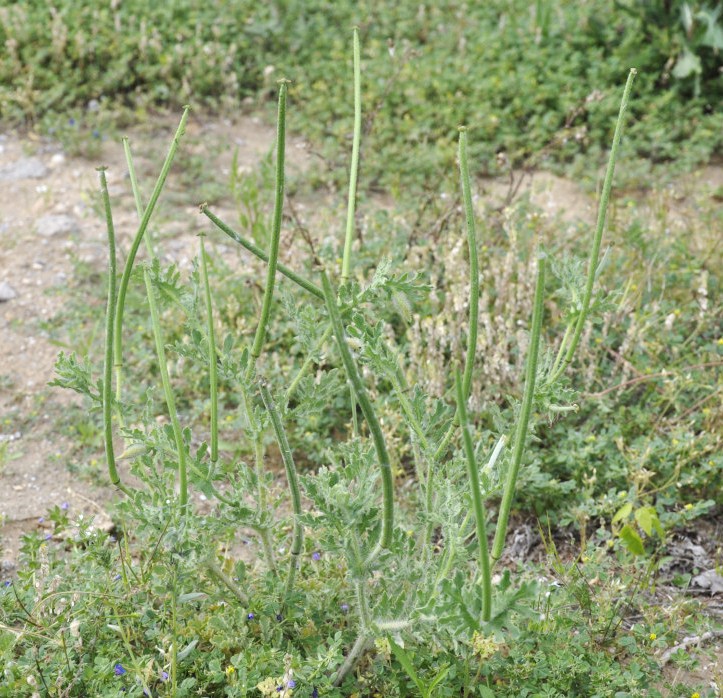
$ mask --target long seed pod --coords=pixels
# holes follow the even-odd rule
[[[492,551],[492,560],[496,561],[501,557],[505,541],[510,511],[516,485],[517,478],[528,434],[528,427],[534,398],[542,321],[545,279],[545,260],[541,256],[538,260],[538,268],[534,300],[532,323],[527,361],[525,385],[521,409],[516,429],[511,461],[508,471],[497,523]]]
[[[269,262],[269,255],[263,250],[232,228],[208,209],[207,204],[202,204],[199,211],[207,217],[225,234],[259,259],[267,263]],[[317,285],[301,276],[285,265],[277,261],[277,271],[310,293],[320,300],[324,301],[324,295],[322,289]]]
[[[361,89],[359,32],[356,26],[353,31],[353,60],[354,82],[354,118],[352,156],[350,171],[345,238],[343,252],[341,277],[342,283],[349,280],[351,266],[351,250],[353,239],[357,184],[359,165],[359,156],[361,133]]]
[[[470,285],[468,330],[463,381],[464,394],[468,400],[471,391],[472,377],[476,352],[478,332],[479,300],[479,268],[474,210],[472,199],[467,149],[467,128],[462,125],[459,129],[459,166],[465,212],[466,228],[470,266],[469,271],[469,281]],[[458,420],[458,412],[438,446],[434,456],[434,461],[438,461],[444,454],[455,431],[455,424]],[[428,473],[432,476],[432,464]]]
[[[141,196],[136,174],[128,137],[123,137],[122,142],[126,159],[130,183],[139,220],[142,220],[144,210]],[[143,238],[149,258],[155,257],[150,232],[147,229],[143,235]]]
[[[141,219],[138,229],[131,246],[120,281],[116,303],[114,335],[114,359],[116,374],[116,397],[119,403],[122,395],[122,335],[126,293],[138,248],[143,238],[168,175],[182,136],[184,134],[190,108],[185,106],[183,113],[150,199]]]
[[[199,237],[200,257],[200,268],[205,298],[207,321],[208,347],[209,357],[209,373],[211,409],[211,466],[214,467],[218,460],[218,390],[217,367],[217,357],[213,318],[213,311],[203,234]]]
[[[548,383],[554,382],[571,362],[579,342],[589,311],[597,269],[599,253],[605,224],[618,152],[623,130],[625,116],[634,79],[637,73],[636,69],[630,69],[621,102],[602,190],[599,206],[596,227],[589,258],[586,283],[581,308],[577,318],[572,338],[562,361],[558,362],[549,378]],[[569,336],[566,332],[565,339]]]
[[[294,528],[290,554],[289,569],[285,589],[285,599],[288,599],[292,591],[303,543],[303,527],[301,523],[301,496],[296,469],[291,449],[280,417],[266,384],[261,381],[260,388],[262,399],[270,418],[285,468],[294,514]]]
[[[112,386],[114,317],[116,298],[116,259],[115,234],[106,176],[105,168],[99,168],[101,194],[105,210],[109,252],[108,286],[106,320],[105,351],[103,381],[103,413],[105,449],[109,475],[112,484],[128,495],[129,491],[121,482],[116,467],[112,425],[112,405],[113,401]]]
[[[394,513],[394,497],[391,464],[381,427],[348,345],[336,299],[330,282],[325,272],[322,272],[322,284],[327,308],[336,340],[348,378],[352,385],[371,434],[379,463],[383,490],[383,506],[382,527],[378,543],[368,557],[367,563],[377,557],[382,548],[389,548],[392,542]]]
[[[282,79],[279,92],[277,122],[277,146],[274,211],[273,216],[271,241],[268,259],[266,285],[259,319],[251,351],[251,358],[249,362],[247,375],[250,376],[256,359],[261,355],[270,313],[274,290],[278,257],[283,204],[284,192],[285,133],[286,101],[288,81]]]

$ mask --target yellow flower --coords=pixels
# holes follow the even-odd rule
[[[261,693],[264,696],[273,696],[277,694],[276,689],[282,679],[271,678],[273,677],[268,677],[255,686]]]
[[[693,692],[695,693],[691,694],[691,698],[700,698],[700,694],[697,692]]]
[[[684,507],[686,510],[690,510],[693,509],[693,505],[691,503],[687,503]]]
[[[657,638],[657,637],[656,633],[650,633],[649,636],[649,640],[652,641],[656,640]]]
[[[230,666],[227,666],[225,672],[228,677],[230,677],[235,673],[235,669],[232,665],[228,665]]]
[[[480,633],[475,631],[473,635],[471,644],[474,652],[479,658],[483,660],[495,654],[499,650],[499,645],[492,636],[487,637]]]

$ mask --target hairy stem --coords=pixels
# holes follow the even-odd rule
[[[206,559],[205,564],[208,570],[232,592],[242,604],[247,605],[248,603],[248,597],[225,573],[215,559],[213,556]]]
[[[483,592],[482,603],[482,621],[490,621],[492,598],[491,572],[486,529],[486,514],[483,503],[480,489],[479,474],[474,453],[467,412],[463,381],[458,369],[455,373],[455,383],[457,399],[457,407],[467,463],[468,474],[476,526],[480,575]]]
[[[340,686],[346,677],[351,673],[358,662],[371,644],[371,636],[363,631],[358,636],[352,648],[346,657],[344,662],[337,673],[333,681],[333,686]]]
[[[302,365],[286,391],[285,400],[285,404],[288,405],[300,382],[314,361],[313,354],[309,354],[304,361]],[[331,324],[325,330],[317,345],[317,348],[321,349],[331,335],[332,331]]]
[[[294,526],[292,542],[290,550],[290,561],[285,590],[285,601],[291,594],[302,548],[303,540],[303,527],[301,521],[301,496],[296,469],[291,449],[280,417],[266,384],[262,382],[260,386],[261,396],[270,418],[284,464],[291,497],[294,516]]]
[[[148,269],[144,269],[144,277],[150,310],[156,350],[164,393],[176,445],[178,460],[179,488],[180,488],[179,499],[182,514],[185,515],[188,503],[187,465],[186,460],[186,449],[176,409],[174,396],[171,388],[159,315],[155,297],[155,293]]]

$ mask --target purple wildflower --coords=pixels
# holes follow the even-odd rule
[[[287,686],[288,688],[292,689],[296,687],[296,682],[292,679],[288,681]]]
[[[162,671],[161,674],[161,680],[165,682],[166,681],[168,680],[169,676],[169,675],[166,671]]]
[[[319,561],[321,558],[321,554],[319,551],[315,551],[312,555],[312,559],[315,561]]]
[[[51,533],[49,533],[44,536],[44,540],[51,540],[53,536],[53,534]]]
[[[116,676],[121,676],[127,673],[127,672],[121,663],[116,663],[114,667],[114,672]]]
[[[347,613],[348,612],[350,607],[349,606],[347,603],[342,603],[340,607],[342,612],[345,613]]]
[[[75,119],[71,117],[68,121],[68,124],[71,126],[75,126],[76,122],[76,120]]]
[[[248,620],[253,620],[255,617],[254,613],[250,612],[247,616]]]
[[[11,585],[11,581],[9,580],[7,580],[3,582],[3,586],[5,587],[9,587]]]
[[[68,510],[69,506],[69,504],[67,501],[63,501],[60,507],[63,510]]]
[[[44,521],[44,517],[39,517],[38,522],[40,524],[42,524]]]
[[[318,690],[316,687],[314,687],[311,696],[311,698],[318,698],[319,695]]]

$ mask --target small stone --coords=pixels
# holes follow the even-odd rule
[[[13,287],[9,283],[5,282],[0,282],[0,302],[6,302],[13,299],[17,297],[17,293]]]
[[[44,164],[37,158],[23,158],[7,166],[0,169],[0,181],[13,181],[27,179],[41,179],[47,175],[48,171]]]
[[[75,219],[67,215],[62,214],[58,215],[49,215],[39,218],[36,223],[36,230],[42,237],[53,237],[61,235],[67,236],[79,232],[79,227],[78,223]]]
[[[723,577],[720,576],[715,569],[710,569],[698,575],[692,579],[692,585],[705,589],[708,589],[711,595],[715,595],[719,593],[723,593]]]

